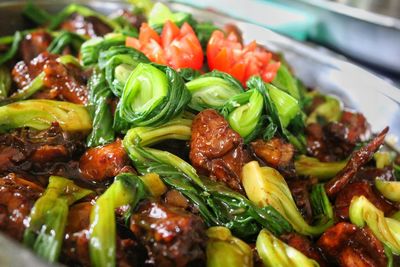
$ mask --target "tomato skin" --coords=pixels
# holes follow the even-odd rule
[[[217,30],[213,32],[207,46],[207,59],[210,70],[216,69],[230,74],[239,80],[244,85],[251,76],[258,75],[266,82],[271,82],[275,77],[280,66],[280,62],[272,61],[272,54],[264,49],[259,47],[255,41],[252,42],[245,46],[242,45],[235,34],[231,33],[227,36],[221,31]]]
[[[161,35],[159,35],[145,23],[142,24],[140,31],[139,38],[128,37],[126,40],[126,46],[132,47],[141,51],[152,61],[161,64],[167,65],[175,69],[188,68],[192,68],[198,70],[202,68],[204,56],[200,43],[192,28],[188,23],[184,23],[180,29],[174,22],[167,21],[164,25]]]

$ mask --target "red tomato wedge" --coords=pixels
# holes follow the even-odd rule
[[[143,23],[140,29],[139,38],[127,37],[126,42],[126,46],[132,47],[141,51],[153,62],[170,66],[175,69],[190,68],[200,70],[203,64],[203,57],[204,57],[200,42],[189,24],[185,23],[180,28],[171,21],[167,21],[164,25],[161,35],[160,35],[150,27],[147,23]]]
[[[213,32],[207,46],[207,59],[210,70],[216,69],[230,74],[239,80],[244,84],[251,76],[258,75],[266,82],[271,82],[275,77],[281,63],[271,60],[272,54],[262,48],[258,47],[255,41],[252,42],[246,46],[242,45],[235,34],[231,33],[227,36],[221,31],[217,30]]]

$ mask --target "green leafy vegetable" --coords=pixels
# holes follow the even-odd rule
[[[31,20],[38,25],[43,25],[48,22],[53,18],[53,16],[43,9],[39,7],[33,3],[33,0],[29,0],[31,1],[28,1],[24,8],[22,12],[22,14]]]
[[[248,197],[253,203],[255,203],[261,207],[272,206],[291,223],[295,231],[301,234],[308,235],[318,235],[322,233],[333,224],[332,220],[318,222],[317,225],[312,226],[307,223],[302,216],[295,203],[288,186],[283,178],[277,170],[269,167],[260,167],[257,161],[253,161],[244,165],[242,172],[242,183]]]
[[[295,167],[297,174],[304,176],[309,176],[316,177],[321,180],[324,181],[334,177],[337,173],[345,167],[348,161],[332,162],[320,162],[317,158],[309,157],[304,155],[300,155],[295,161]]]
[[[296,79],[293,77],[288,68],[285,64],[281,64],[275,77],[273,81],[272,82],[273,85],[284,91],[294,98],[298,101],[301,101],[301,93],[298,87]]]
[[[218,71],[213,71],[195,79],[185,84],[192,95],[192,98],[189,104],[189,107],[197,111],[201,111],[208,108],[220,109],[226,104],[228,100],[244,91],[240,83],[234,78],[228,74],[223,73]]]
[[[148,22],[149,26],[157,31],[161,31],[162,28],[165,22],[168,20],[172,21],[180,27],[184,22],[189,22],[190,25],[191,23],[192,17],[189,13],[181,12],[172,12],[167,6],[162,3],[158,2],[159,3],[154,4],[148,16]]]
[[[392,201],[396,202],[400,202],[400,181],[388,181],[381,179],[377,178],[376,180],[375,178],[375,185],[379,192],[386,198]]]
[[[130,75],[126,83],[115,113],[114,126],[118,131],[125,131],[134,126],[156,126],[167,122],[181,113],[190,100],[190,93],[187,89],[182,79],[176,71],[169,67],[151,64],[139,63]]]
[[[54,176],[49,177],[49,184],[45,192],[35,203],[31,211],[29,218],[29,225],[26,229],[24,235],[24,244],[31,248],[41,257],[51,262],[57,261],[61,248],[64,237],[64,232],[68,216],[69,206],[80,199],[92,193],[92,191],[78,187],[72,181],[62,177]]]
[[[170,129],[169,133],[160,127],[158,131],[163,134],[158,134],[153,137],[149,137],[152,133],[151,128],[147,131],[139,131],[132,129],[127,133],[124,139],[123,144],[128,154],[139,173],[143,174],[150,173],[157,173],[166,184],[182,193],[198,208],[201,215],[205,221],[210,226],[225,226],[239,236],[250,236],[256,234],[259,230],[261,226],[268,228],[273,232],[279,234],[290,231],[291,227],[288,223],[274,208],[267,206],[263,208],[259,208],[242,195],[217,182],[214,182],[209,179],[198,176],[194,168],[189,164],[178,157],[168,152],[149,148],[142,148],[142,142],[149,145],[159,141],[161,136],[168,136],[173,139],[176,131],[173,127],[166,127],[165,130]]]
[[[377,208],[364,196],[357,196],[352,199],[349,209],[349,216],[352,223],[360,227],[368,226],[369,228],[378,239],[388,247],[391,249],[394,254],[399,255],[400,253],[400,221],[391,218],[385,217],[383,212]]]
[[[391,166],[396,155],[386,151],[382,151],[384,152],[376,152],[374,155],[374,159],[376,163],[376,167],[381,169],[387,166]]]
[[[224,227],[216,226],[217,227],[212,227],[207,230],[207,235],[208,237],[206,253],[207,253],[207,267],[221,267],[225,266],[238,267],[253,267],[253,255],[252,250],[248,244],[239,239],[232,235],[229,229]]]
[[[128,78],[134,68],[141,62],[146,63],[150,62],[148,58],[144,54],[137,50],[129,47],[121,46],[113,46],[111,48],[101,52],[99,59],[99,67],[105,70],[106,79],[112,91],[116,96],[121,97],[123,89]]]
[[[212,34],[215,30],[219,30],[219,28],[215,26],[212,22],[200,22],[195,25],[195,29],[196,35],[198,38],[202,46],[203,50],[206,50],[207,45],[209,40],[210,39]]]
[[[90,39],[82,44],[80,52],[81,54],[81,59],[84,66],[92,65],[97,63],[101,52],[109,49],[114,46],[120,46],[125,44],[126,37],[121,34],[117,34],[111,33],[113,34],[108,34],[104,37],[99,37]]]
[[[329,96],[325,96],[325,102],[317,107],[309,116],[306,121],[307,124],[324,122],[322,123],[333,122],[337,122],[341,118],[342,112],[341,102],[335,97]]]
[[[11,88],[11,83],[12,83],[10,71],[5,67],[3,66],[1,67],[0,68],[0,101],[6,98],[7,98],[8,95]]]
[[[262,95],[257,89],[252,89],[232,97],[226,104],[221,112],[225,117],[228,121],[232,129],[239,133],[245,140],[247,143],[254,135],[254,133],[257,133],[256,129],[262,122],[263,117],[261,116],[263,111],[264,104]]]
[[[267,116],[269,124],[266,126],[270,129],[276,128],[278,132],[290,142],[301,152],[305,152],[304,120],[297,100],[270,84],[265,84],[261,78],[253,75],[247,82],[247,87],[258,90],[263,95],[265,113]]]
[[[185,82],[189,82],[201,76],[201,74],[198,70],[190,68],[183,68],[179,70],[179,74],[183,79]]]
[[[260,232],[257,238],[256,245],[257,251],[265,267],[285,267],[289,266],[296,267],[319,267],[319,264],[315,261],[307,257],[302,253],[294,248],[286,244],[274,236],[268,231],[264,229],[260,231]]]
[[[332,206],[327,195],[323,184],[317,184],[313,186],[310,196],[311,203],[314,217],[318,222],[322,222],[324,220],[332,220],[333,222],[334,216]]]
[[[104,73],[98,69],[94,69],[91,77],[88,83],[89,95],[89,106],[90,114],[93,120],[92,125],[92,130],[87,140],[87,146],[92,147],[102,145],[109,143],[114,141],[115,135],[113,127],[113,118],[108,102],[112,93],[111,92],[106,82]]]
[[[79,52],[79,50],[82,44],[85,40],[85,38],[78,34],[71,32],[63,31],[57,35],[53,40],[47,49],[50,53],[57,54],[61,54],[63,51],[67,46],[71,46],[76,52]]]
[[[18,31],[16,31],[13,37],[13,40],[11,46],[8,51],[1,55],[0,56],[0,66],[2,65],[9,60],[13,58],[16,54],[18,50],[19,45],[23,37],[22,33]]]
[[[49,128],[53,122],[58,122],[63,130],[68,131],[75,131],[86,132],[90,131],[92,125],[89,113],[84,106],[79,105],[67,102],[48,100],[27,100],[10,104],[0,107],[0,132],[2,132],[16,128],[25,127],[29,127],[34,129],[41,130]]]
[[[149,195],[148,191],[140,178],[130,173],[122,173],[115,177],[113,184],[98,198],[91,212],[90,221],[90,231],[89,252],[92,266],[97,267],[107,267],[116,265],[116,232],[115,209],[121,206],[128,205],[133,209],[139,201]]]

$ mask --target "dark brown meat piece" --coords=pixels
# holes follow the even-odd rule
[[[192,128],[192,133],[190,145],[190,152],[189,156],[193,166],[201,173],[226,184],[233,189],[242,192],[242,188],[240,175],[242,167],[248,160],[249,156],[243,145],[243,140],[240,135],[231,129],[227,121],[219,114],[215,110],[209,109],[201,112],[197,115],[193,121]]]
[[[312,259],[313,259],[319,263],[320,267],[325,267],[329,266],[326,260],[322,254],[319,248],[307,238],[296,233],[290,233],[280,236],[280,237],[283,241],[292,247],[298,250],[308,257]]]
[[[78,104],[83,104],[87,103],[88,93],[86,86],[87,80],[87,74],[81,70],[76,66],[72,64],[63,65],[57,61],[58,56],[47,52],[43,52],[29,62],[28,64],[23,61],[17,63],[13,69],[12,72],[13,79],[19,88],[21,89],[28,85],[32,80],[42,72],[45,73],[44,83],[45,89],[43,89],[34,95],[33,98],[46,99],[54,99],[63,100]]]
[[[373,139],[366,145],[360,149],[354,152],[351,157],[346,166],[331,180],[325,184],[325,189],[329,197],[333,197],[341,190],[346,186],[355,175],[360,168],[370,160],[375,152],[377,151],[384,141],[384,139],[389,129],[387,126],[380,134]]]
[[[339,223],[329,229],[322,235],[318,241],[318,244],[326,255],[331,259],[336,262],[342,267],[381,267],[387,265],[387,259],[384,252],[384,248],[382,244],[372,233],[368,228],[357,228],[354,224],[344,223]]]
[[[58,123],[54,123],[50,128],[42,131],[37,131],[29,129],[19,129],[12,132],[0,135],[0,173],[33,171],[46,169],[50,165],[59,162],[66,162],[83,152],[85,145],[83,141],[83,137],[79,135],[66,133],[62,130]]]
[[[315,157],[322,161],[337,161],[342,160],[348,157],[354,149],[357,143],[365,139],[369,131],[369,127],[363,114],[344,111],[340,122],[333,122],[323,125],[317,123],[313,123],[307,126],[306,130],[307,136],[307,150],[310,155]]]
[[[391,203],[383,198],[380,193],[375,190],[367,181],[359,181],[346,185],[340,192],[337,196],[335,202],[335,211],[337,217],[343,220],[348,220],[349,216],[349,208],[351,201],[354,196],[364,196],[379,209],[383,211],[386,216],[391,215],[397,208]]]
[[[120,139],[118,139],[112,143],[106,145],[93,148],[86,151],[81,158],[79,162],[79,168],[81,173],[84,178],[90,181],[97,182],[104,181],[115,176],[121,172],[125,166],[129,165],[129,158],[123,147]]]
[[[264,161],[268,165],[279,170],[281,174],[285,176],[285,178],[292,178],[296,177],[293,158],[294,154],[294,148],[292,144],[286,142],[281,138],[275,137],[268,141],[265,141],[260,139],[255,141],[251,143],[251,147],[257,157]]]
[[[0,179],[0,231],[17,240],[22,240],[23,235],[25,228],[24,221],[29,215],[32,207],[43,191],[43,188],[36,184],[14,174],[10,174]]]
[[[292,179],[287,181],[287,183],[297,206],[303,216],[306,220],[307,221],[311,223],[313,214],[312,213],[312,209],[311,205],[309,192],[311,191],[312,186],[318,182],[317,179],[308,179],[302,180],[304,179],[295,178],[297,179]]]
[[[204,263],[205,257],[206,236],[204,223],[199,217],[187,212],[182,209],[165,205],[158,202],[143,201],[139,206],[136,213],[131,217],[131,224],[130,228],[133,233],[147,249],[149,258],[148,263],[155,266],[175,266],[180,267],[195,263]]]
[[[103,36],[108,33],[112,32],[112,29],[106,24],[96,17],[92,16],[85,17],[79,14],[73,14],[66,20],[60,25],[60,29],[63,30],[76,33],[81,35],[85,35],[91,37]]]
[[[60,258],[63,263],[69,266],[91,266],[90,262],[89,247],[89,235],[90,215],[93,205],[89,202],[83,202],[74,205],[70,208],[62,250],[62,255]],[[121,238],[121,234],[118,227],[117,229],[117,237],[116,260],[117,266],[137,266],[144,262],[140,254],[145,253],[141,247],[133,240],[128,238]]]
[[[43,30],[37,30],[37,31],[27,34],[21,42],[20,46],[20,50],[21,56],[24,62],[28,63],[33,59],[43,52],[45,52],[49,46],[52,41],[52,39],[51,35],[47,32]]]

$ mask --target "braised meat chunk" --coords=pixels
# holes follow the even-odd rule
[[[58,162],[67,162],[81,153],[84,149],[83,136],[76,134],[67,133],[62,130],[58,123],[54,123],[50,128],[42,131],[38,131],[30,129],[18,129],[11,132],[0,135],[0,173],[28,171],[41,171]]]
[[[19,241],[22,240],[25,228],[24,221],[29,215],[32,208],[35,202],[40,196],[43,191],[42,187],[30,181],[18,176],[15,174],[10,174],[0,179],[0,231]]]
[[[275,137],[268,141],[265,141],[260,139],[255,141],[250,144],[252,148],[257,157],[261,159],[268,165],[279,170],[285,177],[294,177],[296,176],[294,167],[294,163],[293,159],[295,150],[292,144],[288,143],[281,138]]]
[[[109,26],[96,17],[92,16],[85,17],[79,14],[73,14],[66,20],[60,25],[60,29],[86,36],[91,37],[103,36],[106,34],[111,32],[113,30]]]
[[[35,78],[41,73],[44,72],[45,76],[43,82],[45,88],[33,95],[33,98],[46,99],[52,99],[63,100],[78,104],[87,104],[88,92],[86,86],[87,80],[86,73],[82,71],[79,67],[71,63],[65,64],[65,65],[57,61],[58,56],[47,52],[43,52],[29,62],[20,61],[13,68],[12,73],[13,79],[20,90],[29,84]]]
[[[322,235],[318,241],[318,244],[326,255],[328,255],[332,260],[337,262],[342,267],[379,267],[387,265],[387,259],[385,255],[383,245],[372,233],[368,228],[357,228],[354,224],[344,223],[339,223],[329,229]]]
[[[382,196],[366,181],[360,181],[349,184],[343,188],[337,196],[335,200],[335,210],[337,217],[343,220],[347,220],[349,217],[349,208],[352,198],[356,196],[364,196],[379,209],[384,212],[386,216],[390,216],[396,209],[396,207]]]
[[[31,33],[27,34],[21,42],[20,46],[20,50],[21,56],[24,62],[28,64],[29,62],[40,54],[46,51],[49,46],[51,43],[52,39],[51,35],[47,32],[43,30],[38,30]]]
[[[180,208],[165,205],[158,202],[144,201],[139,206],[136,212],[131,218],[131,223],[130,228],[133,233],[147,249],[149,258],[148,263],[155,266],[178,266],[176,267],[186,266],[190,263],[205,262],[205,248],[206,242],[205,226],[203,222],[199,217],[187,212]]]
[[[114,177],[124,170],[127,171],[132,172],[129,167],[129,160],[128,156],[123,147],[120,139],[117,139],[115,142],[102,146],[89,149],[84,153],[79,162],[80,171],[83,177],[89,181],[100,182]]]
[[[242,192],[242,188],[240,175],[242,167],[248,160],[249,156],[243,145],[243,140],[240,135],[231,129],[228,122],[219,114],[214,110],[209,109],[201,112],[194,118],[192,125],[192,135],[190,145],[190,152],[189,156],[193,165],[200,173],[211,177],[216,180],[224,183],[233,189]]]
[[[308,257],[312,259],[313,259],[319,263],[320,267],[324,267],[329,266],[326,260],[317,246],[307,238],[296,233],[292,233],[281,236],[282,240],[292,247],[298,250]]]
[[[343,160],[351,154],[358,142],[364,141],[369,131],[369,126],[363,114],[344,111],[340,122],[333,122],[323,125],[316,123],[312,123],[306,127],[307,139],[307,149],[308,153],[322,161],[336,161]]]

